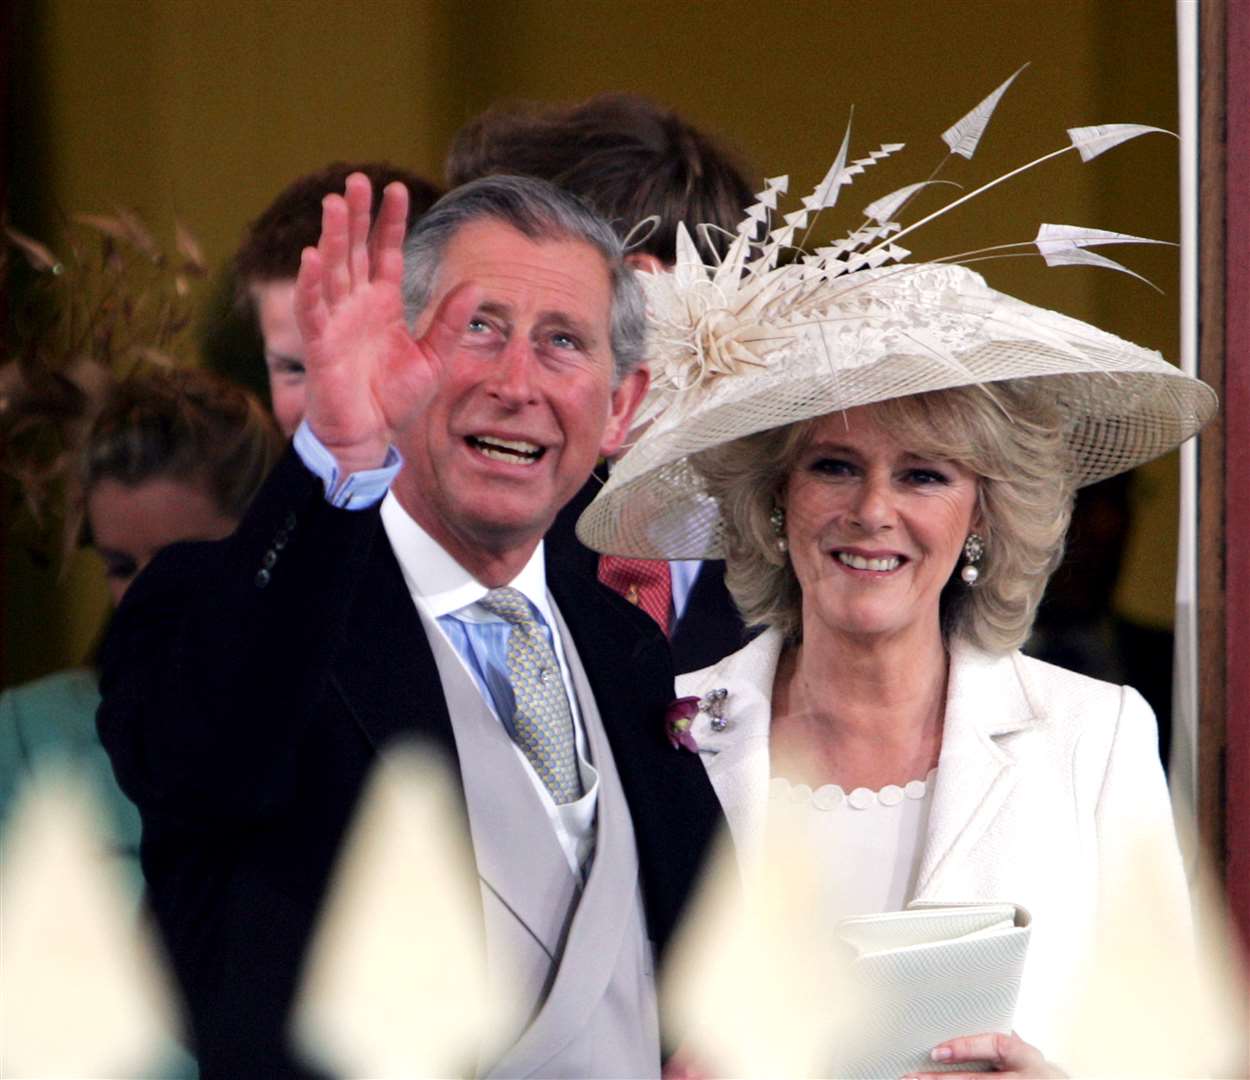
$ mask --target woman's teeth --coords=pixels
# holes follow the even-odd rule
[[[836,555],[839,561],[852,568],[859,570],[867,570],[885,572],[895,570],[900,563],[900,558],[896,556],[881,558],[867,558],[844,552],[837,552]]]

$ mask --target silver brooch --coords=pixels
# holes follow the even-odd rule
[[[699,704],[699,711],[707,713],[710,718],[710,727],[713,732],[720,733],[727,729],[728,721],[723,713],[724,707],[729,691],[724,688],[716,688],[704,695]]]

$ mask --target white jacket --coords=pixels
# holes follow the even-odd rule
[[[1164,901],[1151,917],[1172,920],[1181,941],[1190,934],[1188,897],[1158,750],[1154,714],[1136,691],[1086,677],[1015,653],[998,657],[958,644],[952,650],[944,728],[934,795],[913,898],[938,901],[1001,900],[1023,905],[1033,915],[1032,934],[1015,1020],[1018,1033],[1054,1059],[1062,1060],[1055,1009],[1063,1007],[1080,975],[1108,882],[1122,900],[1117,866],[1141,866],[1140,853],[1148,849],[1156,854],[1155,883]],[[700,696],[715,688],[727,688],[724,732],[711,731],[709,714],[700,711],[691,729],[744,861],[749,864],[761,839],[768,801],[770,697],[781,645],[780,635],[771,630],[714,666],[678,678],[678,694]]]

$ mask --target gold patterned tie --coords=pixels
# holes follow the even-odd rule
[[[572,717],[557,659],[547,637],[544,624],[536,617],[524,595],[513,587],[491,589],[480,601],[481,605],[510,624],[506,662],[515,701],[513,723],[516,741],[557,803],[562,804],[576,800],[583,794],[578,770]]]

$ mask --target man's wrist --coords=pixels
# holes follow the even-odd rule
[[[299,426],[293,440],[295,449],[306,466],[323,481],[327,501],[337,507],[348,509],[363,509],[379,502],[402,465],[402,458],[393,446],[385,446],[378,458],[372,458],[369,453],[359,455],[360,465],[353,466],[338,457],[319,440],[305,419]]]

